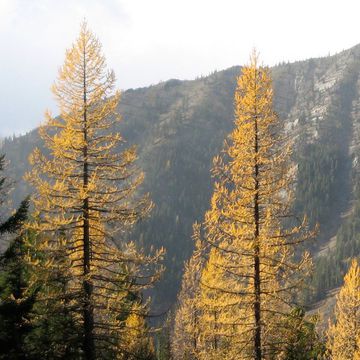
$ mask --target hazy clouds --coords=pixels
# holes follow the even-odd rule
[[[322,0],[264,0],[260,1],[226,0],[219,1],[201,0],[0,0],[0,80],[0,135],[7,135],[27,131],[38,125],[43,119],[43,113],[46,108],[56,111],[49,88],[57,75],[57,69],[63,63],[64,52],[76,38],[81,20],[85,17],[92,29],[102,41],[109,65],[115,70],[120,88],[145,86],[172,78],[190,78],[246,62],[250,51],[255,46],[260,50],[263,61],[269,65],[281,61],[328,55],[354,45],[360,41],[358,19],[360,7],[357,0],[330,1]]]

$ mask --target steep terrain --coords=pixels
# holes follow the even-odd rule
[[[146,179],[142,190],[150,192],[155,205],[151,218],[140,224],[132,235],[146,246],[163,246],[167,249],[166,274],[154,295],[157,303],[164,309],[174,301],[181,276],[183,261],[190,255],[192,248],[191,232],[193,222],[201,220],[204,212],[208,207],[212,185],[210,170],[213,156],[220,151],[225,137],[232,127],[233,115],[233,100],[236,78],[240,71],[239,66],[190,81],[170,80],[151,87],[124,91],[119,108],[124,120],[117,127],[129,144],[138,144],[139,164],[145,171]],[[298,177],[296,211],[307,213],[311,224],[320,223],[319,238],[310,246],[316,256],[317,269],[313,282],[316,290],[308,294],[308,300],[312,303],[325,297],[327,292],[339,285],[349,256],[360,254],[360,221],[356,221],[360,213],[360,203],[356,186],[359,154],[360,118],[359,82],[360,64],[360,45],[335,56],[279,65],[272,68],[275,93],[275,107],[288,132],[295,140],[294,159],[298,165]],[[5,140],[2,149],[10,161],[9,172],[18,181],[14,197],[17,202],[30,191],[21,179],[28,166],[27,157],[34,146],[41,146],[36,130],[25,135]]]

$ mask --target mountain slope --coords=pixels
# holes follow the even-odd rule
[[[143,191],[149,191],[156,206],[150,218],[139,225],[132,235],[146,246],[164,246],[167,250],[167,272],[155,295],[156,302],[164,308],[174,301],[181,275],[183,262],[190,254],[192,249],[191,230],[194,221],[200,221],[208,206],[212,188],[210,173],[212,159],[221,149],[225,137],[232,127],[233,117],[233,100],[236,78],[240,71],[239,66],[191,81],[172,80],[153,86],[124,92],[119,108],[124,120],[117,127],[129,144],[138,144],[139,164],[144,170],[146,175]],[[360,102],[359,97],[360,45],[334,56],[286,64],[281,64],[272,68],[275,94],[275,107],[287,130],[296,140],[294,159],[298,164],[298,179],[296,211],[307,211],[311,223],[320,222],[321,228],[319,238],[311,247],[325,265],[319,265],[326,269],[331,268],[332,255],[341,245],[334,243],[334,238],[349,219],[341,216],[346,211],[354,212],[357,202],[356,189],[359,148],[359,120]],[[28,168],[27,156],[34,146],[41,146],[37,133],[33,131],[23,136],[4,140],[2,151],[10,161],[9,173],[18,180]],[[327,290],[338,285],[346,265],[347,254],[343,254],[336,260],[342,264],[335,279],[324,279],[328,274],[317,274],[314,281],[317,291],[309,297],[313,300],[323,298]],[[21,179],[15,193],[15,200],[19,201],[29,190]],[[333,239],[333,252],[326,250],[329,239]]]

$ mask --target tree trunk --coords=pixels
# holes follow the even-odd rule
[[[254,130],[255,139],[254,143],[255,159],[254,169],[255,181],[254,210],[254,221],[255,225],[254,236],[255,241],[254,252],[254,294],[255,298],[254,305],[255,330],[254,337],[254,352],[255,360],[262,360],[261,326],[261,288],[260,265],[260,255],[259,232],[259,193],[258,195],[259,187],[259,181],[258,177],[259,175],[258,152],[258,122],[256,104],[256,98],[255,100],[255,107]],[[256,73],[255,75],[255,87],[256,85]]]
[[[90,272],[91,260],[90,224],[89,223],[89,200],[87,196],[83,202],[83,271],[84,279],[83,283],[84,297],[83,309],[84,333],[83,351],[86,360],[95,360],[95,350],[93,330],[94,330],[94,324],[92,300],[92,285],[91,281],[88,277]],[[89,176],[88,169],[87,126],[87,106],[86,83],[86,62],[85,45],[84,43],[83,64],[84,69],[83,88],[84,92],[83,103],[84,107],[83,122],[84,143],[83,154],[83,188],[86,190],[88,186],[88,180]]]

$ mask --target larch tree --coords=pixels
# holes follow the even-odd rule
[[[217,309],[218,314],[212,328],[218,327],[217,347],[230,342],[232,352],[227,354],[228,359],[250,359],[260,360],[279,353],[286,346],[285,330],[281,332],[281,325],[293,306],[295,297],[311,267],[311,260],[308,253],[298,254],[296,250],[297,245],[312,236],[313,232],[308,230],[305,217],[299,220],[292,217],[292,210],[295,170],[291,163],[291,144],[273,109],[273,96],[272,83],[269,70],[258,65],[258,57],[254,51],[250,64],[242,69],[242,74],[238,77],[234,103],[235,107],[235,127],[225,142],[223,153],[214,159],[213,171],[216,181],[210,209],[206,214],[202,228],[203,240],[211,250],[207,252],[210,266],[200,279],[202,296],[202,301],[208,308]],[[206,323],[210,326],[210,316],[205,311]],[[205,353],[204,359],[210,358],[211,347]]]
[[[199,295],[200,289],[199,282],[203,264],[202,250],[200,242],[196,242],[196,249],[193,253],[192,257],[185,263],[181,287],[178,297],[178,302],[174,319],[174,327],[171,336],[171,352],[174,360],[191,360],[198,359],[200,347],[199,340],[200,333],[199,320],[200,311],[199,302]],[[194,238],[198,238],[199,224],[194,224]]]
[[[127,352],[128,353],[126,357],[127,360],[155,360],[155,349],[154,345],[153,340],[150,335],[148,330],[149,330],[144,318],[141,314],[141,308],[139,309],[136,303],[133,306],[134,311],[127,317],[126,322],[126,326],[128,330],[125,336],[125,341]]]
[[[353,359],[360,359],[360,269],[357,261],[353,260],[349,269],[344,278],[344,284],[336,297],[335,318],[335,322],[329,326],[328,335],[328,342],[327,346],[330,353],[330,357],[334,360]]]
[[[233,344],[230,344],[231,336],[227,337],[228,333],[228,325],[234,323],[233,313],[229,306],[229,295],[224,292],[218,291],[219,286],[221,286],[224,276],[222,269],[218,267],[218,262],[220,258],[220,254],[216,248],[211,248],[208,259],[201,273],[200,281],[199,308],[199,320],[200,344],[198,352],[200,359],[213,360],[221,358],[229,358],[233,351]]]
[[[158,263],[163,253],[162,249],[151,255],[146,255],[127,239],[128,228],[150,212],[152,205],[148,195],[138,196],[138,189],[143,180],[143,173],[138,170],[135,164],[137,158],[135,146],[124,148],[124,141],[119,133],[113,130],[120,119],[117,109],[121,93],[114,91],[115,79],[114,72],[107,70],[100,43],[84,22],[78,38],[66,55],[64,65],[60,68],[58,78],[52,89],[60,109],[60,117],[53,118],[48,112],[46,122],[40,128],[39,133],[49,153],[45,154],[36,148],[29,159],[33,167],[26,177],[35,188],[34,203],[35,207],[34,220],[28,225],[43,235],[45,239],[36,246],[47,256],[46,264],[40,264],[50,272],[62,272],[65,280],[61,290],[56,295],[64,306],[72,311],[73,317],[83,330],[82,356],[89,360],[97,358],[122,358],[129,355],[123,340],[127,331],[126,320],[134,311],[133,303],[137,303],[136,312],[137,316],[145,316],[147,305],[141,305],[141,291],[151,285],[161,273]]]

